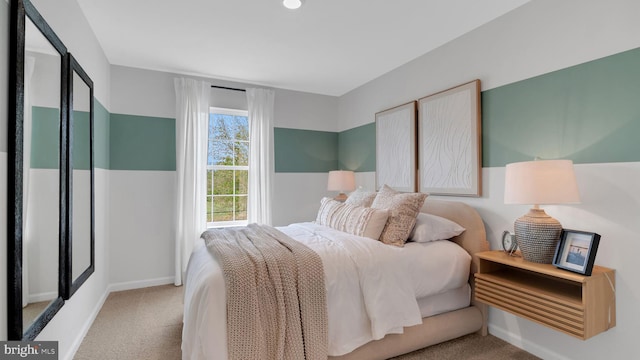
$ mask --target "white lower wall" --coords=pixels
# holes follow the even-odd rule
[[[640,309],[637,305],[640,301],[640,286],[637,256],[640,252],[640,222],[637,217],[640,212],[640,192],[637,187],[640,182],[640,162],[628,163],[586,164],[574,165],[581,197],[581,204],[562,206],[543,206],[546,212],[560,221],[564,228],[596,232],[602,236],[596,258],[596,264],[616,269],[616,290],[617,326],[588,340],[583,341],[496,309],[490,307],[489,328],[491,333],[544,359],[603,359],[612,357],[611,349],[616,349],[615,354],[636,353],[636,334],[640,333]],[[484,221],[491,249],[501,249],[500,236],[505,229],[513,232],[513,222],[528,211],[528,206],[504,204],[504,167],[483,168],[483,196],[479,198],[432,196],[439,199],[461,201],[469,204],[478,210]],[[375,173],[361,173],[362,179],[357,180],[358,185],[375,182]]]
[[[172,233],[174,172],[126,171],[109,171],[96,168],[96,271],[44,330],[38,340],[59,340],[61,358],[65,358],[74,352],[106,297],[108,284],[137,287],[158,279],[172,279],[173,261],[173,244]],[[495,309],[490,310],[490,332],[545,359],[604,358],[611,348],[634,350],[634,335],[640,331],[640,324],[633,320],[640,318],[640,310],[634,305],[640,301],[640,284],[636,281],[638,273],[635,256],[640,250],[639,233],[640,193],[636,190],[640,179],[640,163],[599,164],[575,165],[583,204],[568,206],[546,206],[547,212],[561,221],[564,227],[598,232],[603,236],[595,263],[617,269],[617,327],[586,341],[581,341]],[[327,174],[277,173],[274,179],[274,224],[279,225],[315,219],[321,196],[336,196],[326,190]],[[438,197],[466,202],[478,209],[485,222],[488,238],[493,249],[500,249],[499,236],[504,229],[512,229],[513,221],[527,211],[527,206],[503,205],[504,168],[483,168],[483,198]],[[357,173],[356,184],[372,190],[375,183],[375,173]],[[0,231],[6,232],[6,192],[0,190]],[[6,268],[0,269],[0,304],[6,308]],[[6,171],[7,154],[0,151],[0,171]],[[0,247],[0,255],[6,260],[6,247]],[[0,178],[0,187],[6,188],[6,178]],[[6,324],[6,314],[0,311],[0,317]],[[70,339],[62,334],[79,334]],[[6,338],[6,328],[1,330]]]
[[[129,171],[111,170],[109,191],[110,267],[110,290],[123,290],[155,285],[173,283],[174,260],[175,172],[169,171]],[[273,225],[285,225],[295,222],[313,221],[316,217],[321,197],[326,196],[334,196],[338,194],[326,191],[327,173],[276,173],[274,177],[273,202]]]
[[[373,191],[376,190],[376,180],[375,176],[376,172],[357,172],[355,174],[356,188],[361,188],[365,190]]]
[[[640,251],[640,223],[637,218],[640,213],[640,193],[637,188],[640,181],[640,163],[610,163],[602,164],[575,165],[575,169],[582,200],[581,204],[570,206],[546,206],[547,212],[558,219],[565,228],[598,232],[602,237],[597,253],[596,264],[616,269],[616,294],[617,326],[586,341],[582,341],[495,309],[490,311],[490,332],[545,359],[601,359],[635,353],[637,348],[636,334],[640,333],[640,309],[636,306],[640,301],[640,284],[637,280],[638,276],[637,255]],[[501,205],[504,179],[502,169],[488,169],[488,176],[492,176],[489,202],[481,200],[471,202],[484,209],[483,214],[493,234],[493,242],[497,248],[500,221],[496,209],[509,209],[507,223],[525,213],[526,209],[511,210],[511,205]]]
[[[276,173],[274,179],[273,206],[273,226],[281,226],[297,222],[315,221],[320,204],[321,198],[325,196],[331,197],[335,197],[338,193],[326,191],[327,187],[328,173]]]
[[[29,181],[28,202],[23,196],[23,201],[26,205],[26,227],[23,234],[23,253],[25,254],[22,266],[24,275],[23,280],[28,280],[22,283],[28,303],[55,299],[58,295],[59,235],[59,182],[60,172],[56,169],[31,169],[29,173]]]
[[[173,283],[174,251],[175,171],[132,171],[110,170],[109,205],[110,252],[111,269],[110,278],[112,289],[121,290],[168,283]]]
[[[108,192],[109,184],[109,171],[102,169],[95,169],[95,188],[94,192],[95,198],[95,271],[70,299],[66,301],[58,313],[35,339],[45,341],[50,340],[59,342],[59,359],[71,359],[94,320],[108,295],[109,275],[109,241],[108,212],[109,196]]]

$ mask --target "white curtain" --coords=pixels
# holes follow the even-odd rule
[[[177,177],[176,202],[175,270],[175,286],[182,285],[183,281],[183,275],[195,242],[206,228],[206,177],[207,129],[208,125],[210,85],[204,82],[192,79],[176,78],[174,81],[176,97],[176,169]]]
[[[248,88],[246,92],[247,96],[250,131],[249,183],[248,205],[248,222],[271,225],[272,221],[271,210],[273,167],[273,131],[274,101],[275,95],[273,90]]]
[[[32,218],[29,216],[30,172],[31,168],[30,163],[31,158],[32,128],[32,87],[31,82],[35,66],[36,59],[32,56],[25,56],[24,87],[23,132],[23,167],[22,171],[23,187],[23,227],[22,232],[23,236],[22,273],[22,302],[23,307],[28,305],[29,301],[29,265],[28,267],[29,258],[28,254],[31,246],[31,232],[29,229],[28,219]]]

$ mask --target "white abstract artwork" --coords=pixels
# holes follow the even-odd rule
[[[376,190],[384,184],[398,191],[411,192],[416,192],[416,112],[415,101],[407,104],[383,111],[376,114]]]
[[[480,80],[475,81],[423,98],[419,100],[418,112],[419,186],[420,191],[436,195],[481,196],[481,147],[480,128]]]

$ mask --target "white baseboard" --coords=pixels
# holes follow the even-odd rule
[[[94,322],[98,314],[102,308],[106,300],[111,292],[135,289],[170,284],[174,284],[174,277],[167,277],[165,278],[161,278],[139,281],[126,282],[113,284],[108,285],[106,290],[95,306],[89,317],[85,320],[83,327],[71,346],[70,350],[64,358],[64,360],[72,360],[89,330]]]
[[[107,287],[109,292],[128,290],[143,288],[147,287],[165,285],[174,283],[174,277],[166,277],[162,278],[150,279],[146,280],[134,281],[111,284]]]
[[[489,324],[489,333],[503,340],[536,356],[546,360],[571,360],[567,358],[529,341],[519,336],[500,327]]]
[[[72,344],[64,360],[72,360],[82,343],[86,335],[90,329],[96,318],[98,314],[102,308],[110,292],[108,289],[107,289],[96,304],[93,309],[89,317],[85,321],[78,335]]]

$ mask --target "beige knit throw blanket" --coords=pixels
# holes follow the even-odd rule
[[[233,360],[269,360],[327,359],[328,338],[326,300],[323,267],[320,257],[311,249],[274,228],[263,225],[251,224],[247,227],[225,228],[208,230],[201,235],[209,250],[218,260],[223,271],[226,287],[227,311],[228,359]]]

